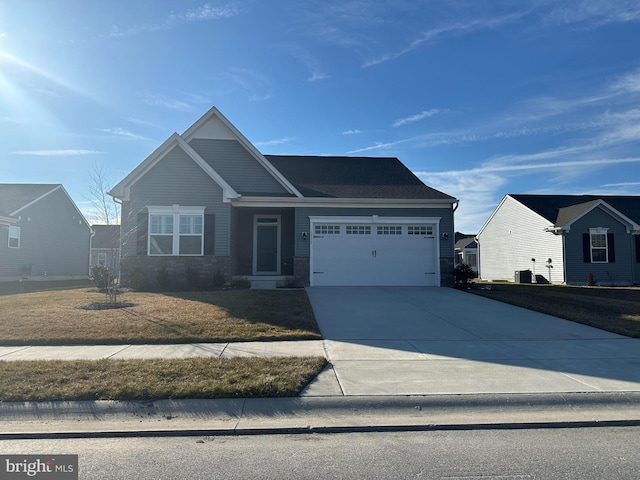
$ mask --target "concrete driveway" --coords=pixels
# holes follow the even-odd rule
[[[413,395],[438,394],[529,393],[619,391],[640,391],[640,341],[448,288],[398,287],[311,287],[307,291],[323,336],[327,356],[331,364],[302,394],[309,396],[338,395]]]

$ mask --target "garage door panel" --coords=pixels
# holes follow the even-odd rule
[[[436,263],[436,247],[435,238],[431,235],[409,235],[407,226],[394,226],[382,228],[372,224],[367,229],[351,227],[347,229],[347,225],[341,225],[339,229],[332,229],[333,234],[325,235],[314,235],[312,239],[312,285],[395,285],[399,286],[412,285],[434,286],[438,283]],[[362,234],[365,230],[370,234]],[[328,232],[325,227],[322,232]]]

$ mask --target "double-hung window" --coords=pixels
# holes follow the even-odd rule
[[[9,225],[8,246],[10,248],[20,248],[20,227],[10,226]]]
[[[608,261],[607,229],[599,228],[595,229],[590,229],[590,240],[591,262],[594,263],[607,263]]]
[[[203,256],[204,207],[183,207],[175,205],[171,207],[149,207],[149,236],[148,255],[153,256],[163,255],[176,256]]]

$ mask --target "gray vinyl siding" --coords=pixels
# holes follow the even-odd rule
[[[514,272],[522,270],[535,270],[535,275],[541,275],[553,283],[560,283],[564,282],[563,271],[562,237],[543,230],[550,227],[550,222],[510,197],[506,197],[479,235],[479,275],[482,280],[514,280]],[[549,277],[549,271],[545,266],[548,258],[552,259],[551,279]],[[536,258],[535,266],[531,259]]]
[[[177,204],[181,206],[205,206],[205,214],[215,214],[215,256],[226,256],[230,255],[230,205],[223,202],[223,191],[180,147],[175,147],[131,187],[130,200],[122,203],[122,258],[136,255],[137,234],[136,230],[137,214],[148,213],[147,206],[170,206]]]
[[[567,265],[567,281],[571,284],[586,284],[588,274],[592,273],[596,279],[598,284],[604,285],[617,284],[629,284],[634,282],[634,240],[631,234],[627,233],[625,226],[600,208],[596,208],[572,224],[565,238]],[[583,257],[582,234],[589,233],[589,229],[598,227],[607,228],[609,233],[614,235],[615,251],[615,263],[585,263]]]
[[[237,192],[244,195],[258,194],[271,195],[289,195],[282,185],[236,140],[198,139],[193,139],[188,144]]]
[[[441,217],[440,224],[440,233],[448,233],[448,239],[443,239],[440,234],[440,257],[453,257],[454,245],[453,218],[453,208],[328,208],[304,208],[296,208],[295,215],[295,256],[310,257],[310,239],[302,240],[302,232],[311,233],[309,216],[365,216],[378,215],[382,217]]]
[[[8,228],[0,228],[0,277],[25,277],[30,266],[31,276],[68,277],[87,276],[89,272],[90,229],[63,191],[59,189],[18,213],[20,221],[14,225],[20,228],[20,248],[8,248]]]

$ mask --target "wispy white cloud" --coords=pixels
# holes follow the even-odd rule
[[[115,136],[122,137],[134,140],[143,140],[147,141],[151,140],[150,138],[134,133],[119,127],[114,128],[98,129],[101,131]]]
[[[295,137],[285,137],[283,138],[266,141],[260,142],[254,142],[255,147],[256,146],[270,146],[279,145],[287,143],[289,143],[296,140]]]
[[[442,113],[442,111],[438,109],[431,109],[429,110],[425,110],[417,114],[396,120],[393,122],[392,127],[398,127],[410,123],[416,122],[433,116]]]
[[[640,4],[635,0],[618,0],[614,1],[604,0],[575,0],[570,2],[543,3],[546,8],[547,4],[550,8],[542,10],[542,18],[545,23],[560,25],[577,24],[589,28],[596,28],[605,25],[615,23],[626,23],[640,20]]]
[[[352,129],[354,130],[347,130],[342,132],[342,135],[355,135],[363,133],[361,130],[357,129]]]
[[[240,13],[238,8],[234,5],[229,4],[225,5],[213,5],[209,2],[204,5],[181,12],[175,13],[171,13],[162,20],[155,23],[141,23],[128,27],[121,27],[113,25],[108,37],[123,37],[173,28],[189,23],[201,21],[211,21],[234,17]]]
[[[190,112],[194,109],[192,105],[184,101],[170,98],[161,95],[153,94],[149,94],[143,98],[144,102],[150,105],[162,107],[183,112]]]
[[[636,186],[640,186],[640,182],[623,182],[619,183],[611,183],[602,185],[602,187],[625,187]]]
[[[14,151],[9,153],[16,155],[41,156],[78,156],[87,155],[104,154],[105,152],[93,150],[75,149],[60,149],[56,150],[32,150]]]
[[[274,94],[274,88],[270,79],[264,75],[248,69],[240,68],[232,68],[221,74],[220,77],[231,83],[235,89],[240,89],[246,92],[249,96],[249,101],[264,101],[273,98]]]

